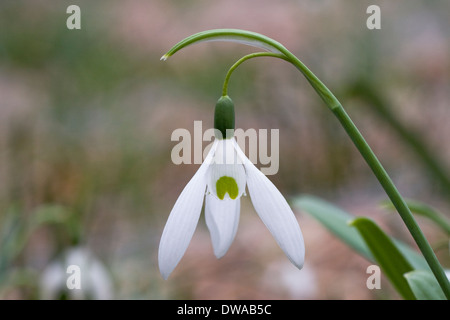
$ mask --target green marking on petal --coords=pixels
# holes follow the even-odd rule
[[[221,178],[217,180],[216,185],[216,189],[217,195],[220,200],[223,200],[226,193],[228,193],[231,199],[236,199],[239,193],[239,189],[236,181],[234,178],[226,176],[222,176]]]

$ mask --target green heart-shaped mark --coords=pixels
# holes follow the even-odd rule
[[[231,177],[226,176],[222,176],[221,178],[217,180],[216,185],[216,190],[218,198],[222,200],[224,199],[225,193],[228,193],[231,199],[236,199],[239,193],[239,189],[235,179]]]

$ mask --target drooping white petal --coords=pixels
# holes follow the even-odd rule
[[[247,176],[247,184],[252,202],[256,211],[279,245],[292,263],[300,269],[302,268],[304,261],[305,250],[302,233],[294,214],[284,197],[270,180],[248,160],[236,142],[235,144],[236,150],[238,154],[243,160]]]
[[[184,254],[189,244],[197,225],[204,199],[207,182],[207,172],[213,157],[217,144],[215,141],[208,155],[199,169],[183,190],[176,202],[170,214],[162,235],[159,248],[158,259],[160,271],[164,279],[167,279],[170,274],[179,262]]]
[[[238,226],[240,213],[240,200],[239,198],[235,200],[229,199],[221,200],[211,194],[207,194],[205,201],[205,215],[206,223],[210,232],[214,253],[217,258],[222,258],[228,250],[235,237]]]
[[[217,140],[217,145],[214,156],[213,161],[212,159],[213,164],[227,164],[231,165],[238,164],[242,164],[239,158],[235,149],[235,144],[234,146],[235,138],[229,139],[221,139]]]

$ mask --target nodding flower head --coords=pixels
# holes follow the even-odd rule
[[[169,216],[161,238],[158,257],[161,274],[166,279],[174,269],[186,251],[197,225],[203,204],[205,201],[205,217],[207,226],[210,232],[214,252],[217,258],[221,258],[228,250],[236,234],[240,215],[240,199],[245,192],[247,186],[254,208],[281,248],[293,264],[299,268],[303,266],[305,253],[303,237],[300,228],[293,212],[285,199],[271,181],[260,171],[253,164],[245,155],[237,143],[233,134],[235,121],[233,101],[227,96],[222,96],[216,104],[214,124],[216,131],[216,138],[205,160],[181,193],[174,206]]]

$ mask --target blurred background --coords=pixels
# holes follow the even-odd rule
[[[36,1],[2,0],[0,6],[0,299],[396,299],[400,298],[383,277],[381,291],[366,288],[368,262],[341,243],[312,218],[295,209],[306,243],[306,262],[302,272],[291,265],[255,212],[248,196],[243,198],[240,224],[235,241],[223,259],[215,259],[203,215],[186,254],[167,282],[160,275],[157,262],[158,244],[165,222],[179,194],[199,165],[176,165],[171,162],[172,132],[179,127],[193,132],[193,120],[202,120],[204,129],[213,126],[213,108],[220,95],[225,72],[237,59],[255,49],[236,44],[216,42],[189,47],[165,62],[158,60],[173,44],[196,32],[216,28],[239,28],[262,33],[282,43],[311,69],[340,100],[385,167],[404,196],[429,203],[447,214],[450,209],[450,150],[448,146],[450,111],[450,1],[378,1],[284,0],[210,1],[202,0]],[[313,194],[335,203],[352,214],[370,216],[400,240],[413,243],[400,218],[379,206],[387,197],[339,124],[298,71],[278,59],[260,58],[245,63],[234,73],[228,90],[236,105],[236,128],[280,129],[280,164],[278,174],[269,177],[290,201],[300,194]],[[419,217],[419,222],[445,268],[450,266],[448,238]],[[66,266],[71,262],[82,266],[83,290],[78,296],[66,289]],[[373,3],[381,6],[381,30],[368,30],[366,8]],[[81,7],[81,30],[66,29],[67,9],[72,3]]]

